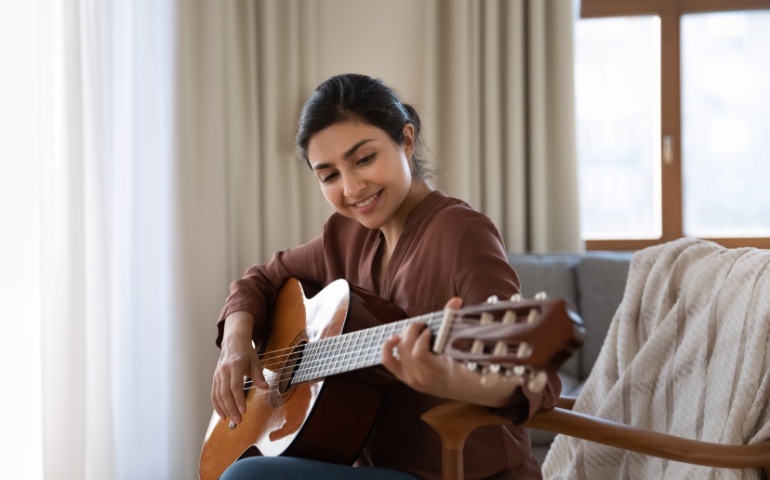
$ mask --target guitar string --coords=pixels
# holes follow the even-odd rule
[[[351,336],[346,337],[342,335],[330,337],[299,345],[294,348],[290,347],[265,353],[262,357],[269,356],[269,361],[260,365],[265,369],[270,369],[274,366],[284,364],[283,368],[275,370],[282,373],[288,370],[292,373],[298,362],[312,362],[321,358],[327,365],[345,356],[352,357],[367,351],[378,353],[383,345],[396,332],[373,333],[370,338],[359,332],[366,332],[366,329],[346,334]],[[333,348],[349,339],[351,343],[359,341],[362,334],[365,341],[379,341],[378,345],[350,345],[358,349],[342,351],[337,354],[323,358],[320,353],[311,353],[309,357],[301,357],[300,354],[310,347],[315,347],[322,350],[326,344]],[[436,319],[429,319],[426,323],[435,327]],[[276,352],[289,351],[289,353],[281,355],[272,355]],[[294,359],[286,357],[296,356]]]
[[[251,383],[251,386],[245,386],[243,390],[247,392],[250,390],[258,390],[253,394],[254,396],[261,395],[270,394],[278,390],[281,383],[285,380],[287,376],[291,376],[294,367],[288,367],[281,369],[282,373],[277,375],[268,382],[268,389],[260,389]],[[326,377],[329,375],[322,375],[315,378],[299,383],[301,384],[306,383],[310,383],[314,380],[318,380]],[[516,374],[517,376],[521,376],[520,374]]]
[[[365,340],[369,341],[373,340],[377,340],[381,342],[376,346],[370,345],[366,346],[362,349],[345,351],[341,352],[337,355],[324,358],[326,365],[319,364],[318,366],[326,366],[341,357],[347,356],[351,357],[355,354],[359,354],[369,349],[375,353],[379,353],[381,347],[387,339],[383,337],[390,337],[396,332],[388,332],[385,335],[377,332],[373,333],[376,337],[367,338],[366,335],[367,330],[361,330],[343,335],[329,337],[300,345],[295,348],[289,347],[265,353],[263,356],[269,356],[270,360],[260,366],[268,369],[273,366],[282,364],[286,358],[295,355],[296,359],[289,360],[283,368],[275,371],[280,371],[281,375],[288,370],[292,373],[298,362],[318,361],[319,354],[313,354],[308,358],[301,358],[299,354],[311,346],[323,349],[325,343],[333,348],[338,346],[337,343],[343,343],[348,339],[352,342],[356,342],[363,335]],[[403,327],[402,331],[411,323],[422,322],[426,323],[428,327],[435,327],[443,317],[434,316],[425,320],[420,317],[404,320],[383,325],[384,326],[390,326],[403,322]],[[469,321],[464,321],[465,324],[475,325],[479,322],[472,319]],[[272,355],[280,351],[289,351],[289,353],[282,355]],[[356,343],[355,347],[362,347]],[[461,320],[468,320],[466,319],[459,319],[456,324]],[[388,329],[382,329],[383,332]],[[351,335],[346,338],[345,335]]]
[[[264,368],[268,368],[283,363],[284,359],[293,355],[297,355],[304,352],[304,350],[311,346],[317,346],[328,343],[333,346],[334,342],[342,342],[348,339],[355,341],[354,337],[363,335],[370,330],[386,330],[386,328],[381,328],[404,322],[404,329],[411,323],[423,322],[429,326],[435,326],[436,321],[443,319],[435,316],[427,319],[420,317],[416,317],[412,319],[407,319],[382,325],[371,329],[360,330],[339,335],[316,340],[299,345],[273,350],[262,354],[263,358],[269,358],[267,362],[260,364]],[[463,323],[470,324],[479,323],[471,319]],[[458,323],[465,319],[459,318],[455,321]],[[395,334],[395,331],[391,334],[388,334],[388,338]],[[376,332],[371,335],[379,334]]]
[[[268,352],[262,356],[270,355],[270,361],[261,365],[263,369],[282,364],[284,360],[276,360],[296,355],[295,359],[290,359],[280,368],[275,370],[275,375],[268,389],[257,392],[256,394],[270,393],[281,383],[293,375],[298,364],[315,361],[321,358],[325,362],[312,368],[329,369],[329,365],[346,356],[359,360],[360,353],[374,354],[371,360],[376,360],[381,352],[382,345],[386,341],[385,337],[390,338],[395,332],[385,334],[387,329],[383,328],[380,332],[375,332],[374,336],[380,333],[378,340],[382,341],[376,346],[355,344],[356,349],[346,351],[330,357],[323,358],[320,353],[311,353],[309,357],[305,358],[298,355],[311,345],[316,346],[325,340],[331,347],[336,343],[344,342],[343,336],[328,337],[314,342],[304,344],[295,348],[288,347]],[[400,323],[403,331],[410,323],[423,322],[429,327],[437,326],[443,318],[443,312],[439,318],[435,314],[429,315],[430,318],[424,319],[425,316],[408,319],[382,325],[385,327]],[[352,338],[357,334],[362,335],[368,330],[360,330],[344,335],[353,335],[348,338],[354,343],[357,339]],[[477,321],[472,320],[464,322],[468,324],[477,324]],[[244,388],[244,392],[258,387],[253,386]],[[277,352],[286,352],[290,352],[282,355],[273,355]],[[312,379],[322,378],[329,375],[321,375]],[[327,373],[334,373],[332,367]],[[374,340],[373,337],[367,340]],[[360,366],[356,368],[364,368]]]
[[[320,358],[326,362],[309,368],[320,368],[324,374],[306,380],[301,383],[322,378],[342,372],[335,372],[334,362],[338,359],[346,356],[359,362],[361,358],[357,356],[363,352],[368,356],[373,355],[370,360],[375,361],[380,359],[381,348],[381,344],[375,347],[371,345],[355,345],[360,348],[346,351],[330,357],[323,357],[320,353],[311,353],[309,358],[300,358],[292,359],[286,363],[283,367],[275,370],[275,374],[271,381],[268,389],[256,393],[256,394],[269,393],[273,391],[275,387],[286,380],[293,375],[298,363],[307,362],[312,363]],[[376,362],[370,365],[359,365],[351,370],[373,366]],[[330,337],[322,340],[340,340],[340,336]],[[252,385],[244,388],[244,392],[258,387]],[[467,322],[477,326],[478,321]],[[274,362],[270,365],[280,364],[282,362]],[[302,346],[305,347],[312,344],[306,344]],[[434,322],[435,318],[430,320]]]
[[[308,346],[315,345],[319,345],[324,342],[331,343],[341,341],[345,338],[352,338],[357,335],[361,335],[368,331],[379,330],[386,330],[386,327],[401,323],[404,325],[404,329],[411,323],[423,322],[430,327],[435,327],[443,321],[444,311],[434,312],[433,313],[389,323],[373,328],[344,333],[340,335],[318,339],[304,344],[287,347],[266,352],[261,355],[268,358],[272,363],[265,363],[260,365],[264,368],[268,368],[281,363],[285,357],[295,354],[302,353]],[[454,319],[454,324],[479,325],[479,320],[473,316],[464,316],[458,314]],[[288,352],[282,354],[278,355],[279,352]]]

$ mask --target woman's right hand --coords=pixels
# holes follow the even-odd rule
[[[267,389],[268,385],[265,381],[257,352],[252,343],[252,333],[255,319],[248,313],[240,311],[231,314],[225,319],[223,338],[221,344],[221,351],[214,375],[211,394],[211,399],[215,410],[222,420],[229,418],[236,424],[240,423],[246,410],[246,404],[244,392],[244,377],[251,377],[255,387]]]

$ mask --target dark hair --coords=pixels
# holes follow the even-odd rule
[[[361,121],[381,129],[398,145],[404,145],[403,127],[408,123],[413,124],[415,149],[412,158],[416,175],[425,179],[426,172],[422,156],[421,125],[418,114],[412,106],[401,102],[396,93],[379,79],[359,74],[344,74],[331,77],[318,86],[305,103],[299,120],[298,131],[295,141],[305,162],[310,166],[307,154],[309,143],[313,135],[334,124],[353,119]]]

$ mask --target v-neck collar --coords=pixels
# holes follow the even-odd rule
[[[439,202],[447,196],[439,190],[432,191],[416,205],[408,215],[405,222],[403,231],[396,244],[392,255],[383,275],[379,289],[375,289],[375,281],[373,268],[375,262],[378,258],[377,253],[385,240],[383,233],[379,230],[372,231],[376,236],[371,254],[370,253],[368,273],[372,288],[376,291],[377,295],[383,298],[389,298],[390,291],[394,274],[402,262],[405,255],[404,249],[404,245],[411,244],[411,241],[405,241],[409,231],[416,225],[420,224],[429,214]]]

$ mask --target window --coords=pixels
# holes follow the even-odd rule
[[[581,207],[581,229],[588,249],[639,249],[686,235],[710,239],[729,247],[750,246],[770,248],[770,115],[770,63],[770,0],[582,0],[581,19],[576,27],[576,100]]]

